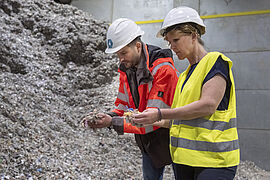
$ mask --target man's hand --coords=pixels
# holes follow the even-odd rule
[[[88,127],[95,129],[98,128],[102,128],[111,126],[112,117],[108,115],[103,113],[99,113],[93,117],[92,115],[91,117],[91,112],[89,115],[84,118],[83,117],[82,124],[83,126],[87,128]]]

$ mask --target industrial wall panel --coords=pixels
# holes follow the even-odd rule
[[[270,131],[257,130],[239,129],[238,128],[239,135],[241,158],[243,160],[249,160],[255,162],[255,164],[262,168],[266,170],[270,170],[270,154],[269,156],[270,148],[269,143]]]
[[[174,0],[174,7],[183,6],[187,6],[195,9],[197,10],[201,9],[199,7],[199,0]]]
[[[205,19],[204,21],[206,25],[206,35],[202,36],[203,40],[205,40],[207,49],[220,51],[227,52],[241,52],[252,51],[250,52],[259,51],[263,51],[270,50],[270,14],[264,14],[266,15],[261,15],[243,16],[222,18],[210,19]]]
[[[145,10],[141,13],[137,13],[137,11],[133,12],[136,14],[136,21],[149,20],[153,20],[164,19],[167,13],[173,8],[182,5],[191,7],[195,9],[199,9],[199,0],[176,0],[172,1],[164,0],[165,1],[160,0],[159,3],[161,4],[157,4],[156,5],[157,1],[140,1],[140,5],[137,5],[138,7],[142,5],[147,4],[147,6],[143,6]],[[158,32],[161,27],[162,23],[150,23],[148,24],[140,24],[141,28],[146,32],[143,38],[144,41],[149,43],[150,44],[156,45],[163,48],[168,48],[167,44],[168,43],[161,38],[157,38],[156,35],[157,31]],[[127,14],[127,17],[132,17],[134,16],[130,14],[130,10]],[[152,10],[152,4],[156,4],[153,6],[157,8],[157,9]],[[130,2],[129,1],[129,6],[135,3]],[[116,7],[118,4],[122,4],[120,3],[116,3]],[[151,14],[150,16],[146,15],[150,13]],[[120,13],[123,14],[123,12]],[[115,15],[118,16],[120,15]]]
[[[258,90],[266,89],[270,90],[270,70],[269,72],[270,64],[270,51],[265,51],[263,52],[256,52],[234,53],[225,53],[233,62],[233,71],[237,89],[247,89],[249,90],[254,89],[252,90],[260,89]]]
[[[149,44],[150,44],[165,48],[168,48],[167,43],[163,38],[157,38],[156,35],[158,31],[159,31],[161,27],[161,23],[154,23],[152,24],[139,24],[139,25],[141,28],[145,33],[142,38],[143,41]]]
[[[116,19],[122,17],[126,17],[131,19],[135,21],[141,21],[150,20],[163,19],[168,12],[172,9],[173,5],[173,1],[169,0],[135,0],[131,1],[125,0],[117,0],[119,1],[114,1],[114,8],[113,19]]]
[[[268,0],[255,0],[257,1],[251,0],[224,0],[220,1],[214,0],[201,0],[200,3],[200,9],[201,15],[223,14],[228,13],[233,13],[249,11],[256,11],[261,10],[270,9],[270,1]]]
[[[91,14],[97,19],[104,20],[110,22],[111,22],[112,18],[111,19],[113,9],[112,8],[112,0],[101,0],[95,1],[83,0],[80,0],[76,1],[72,1],[72,5],[73,5],[82,10]]]
[[[270,118],[269,120],[270,114],[270,103],[269,105],[270,99],[270,90],[237,90],[237,111],[238,123],[238,127],[242,128],[261,129],[266,129],[270,131]]]

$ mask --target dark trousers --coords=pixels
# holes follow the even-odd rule
[[[198,167],[194,167],[185,165],[177,164],[173,163],[173,166],[176,180],[233,180],[235,176],[237,168],[237,166],[222,168],[218,168]]]
[[[142,154],[143,166],[143,174],[144,180],[162,180],[163,178],[163,174],[165,166],[164,166],[160,168],[155,168],[153,163],[150,157],[145,153]]]

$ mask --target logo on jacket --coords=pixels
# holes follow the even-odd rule
[[[110,39],[108,39],[107,43],[109,48],[112,48],[113,46],[113,41]]]
[[[160,91],[158,93],[158,97],[161,97],[162,98],[164,94],[164,92]]]

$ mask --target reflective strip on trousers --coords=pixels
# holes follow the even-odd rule
[[[164,108],[170,108],[170,106],[169,106],[161,100],[157,99],[149,99],[147,105],[147,107],[151,107]]]
[[[236,126],[236,118],[231,118],[229,122],[219,121],[210,121],[212,120],[197,118],[199,119],[187,120],[173,120],[173,125],[179,125],[181,124],[190,126],[195,127],[204,128],[210,130],[218,130],[223,131],[231,128],[235,128]]]
[[[210,142],[200,141],[190,140],[183,138],[171,137],[171,146],[179,148],[183,148],[193,150],[201,151],[220,152],[226,152],[235,150],[239,149],[239,144],[238,140],[229,141],[225,142]]]

